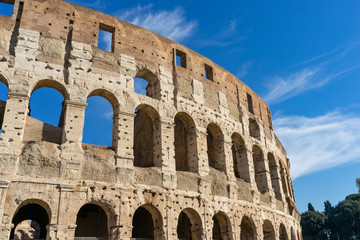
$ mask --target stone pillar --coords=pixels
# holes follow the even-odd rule
[[[132,235],[132,230],[133,228],[132,223],[132,219],[133,215],[130,215],[135,212],[135,209],[131,209],[132,202],[131,204],[132,191],[129,188],[129,190],[120,190],[120,195],[119,216],[119,221],[118,225],[123,227],[118,228],[119,232],[118,237],[118,239],[130,239]]]
[[[134,169],[134,156],[133,152],[134,136],[134,119],[136,115],[133,113],[120,111],[120,112],[113,116],[116,120],[114,122],[115,124],[113,128],[114,133],[112,137],[117,139],[116,145],[116,166],[122,168]]]
[[[271,193],[271,195],[274,195],[274,191],[272,187],[271,177],[269,167],[269,161],[266,154],[264,154],[264,168],[266,176],[266,185],[267,191]]]
[[[250,148],[246,147],[246,156],[248,164],[248,169],[250,184],[252,189],[256,189],[257,191],[257,186],[255,178],[255,171],[254,166],[253,155],[251,150],[247,150]]]
[[[166,68],[162,66],[160,66],[159,69],[159,76],[158,76],[160,83],[160,93],[161,95],[160,100],[165,103],[168,104],[173,105],[174,101],[174,88],[172,72]]]
[[[28,113],[29,98],[26,94],[11,92],[9,92],[8,95],[3,122],[1,138],[1,144],[4,149],[3,153],[11,151],[11,153],[18,155],[21,151],[22,141],[26,121],[26,117]]]
[[[74,188],[74,185],[59,184],[58,188],[59,190],[59,199],[58,206],[57,219],[57,223],[53,227],[56,231],[56,238],[54,239],[67,239],[65,238],[71,239],[73,232],[70,230],[69,232],[69,215],[72,214],[77,214],[77,212],[69,212],[69,209],[71,209],[71,194]]]
[[[225,166],[224,167],[225,172],[231,182],[236,180],[234,172],[234,168],[232,152],[232,143],[231,138],[226,135],[224,135],[224,153],[225,157],[224,162]]]
[[[81,144],[84,124],[85,114],[85,109],[87,105],[86,103],[71,101],[72,100],[67,100],[66,99],[65,104],[64,123],[62,137],[62,143],[76,143]]]
[[[200,176],[204,176],[208,175],[210,171],[209,166],[207,150],[207,136],[206,129],[200,128],[200,126],[197,130],[197,138],[198,154],[199,158],[198,163],[198,172]]]
[[[159,137],[161,138],[161,154],[160,152],[161,160],[161,164],[155,162],[155,166],[160,166],[162,170],[163,182],[163,187],[168,188],[176,188],[176,166],[175,159],[174,136],[174,124],[172,119],[168,118],[168,119],[161,121],[160,125],[161,131],[161,136],[157,137],[156,138],[158,142]],[[158,154],[154,152],[155,158]],[[159,128],[156,125],[155,128]]]
[[[5,202],[7,190],[9,183],[10,182],[0,180],[0,239],[9,239],[9,237],[11,229],[11,223],[4,223],[3,221],[3,217],[5,206]]]

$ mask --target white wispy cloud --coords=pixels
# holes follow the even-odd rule
[[[161,35],[171,39],[175,41],[180,41],[192,35],[197,26],[196,21],[190,21],[186,19],[185,12],[180,6],[172,10],[162,10],[154,11],[152,3],[144,6],[138,6],[120,13],[116,14],[120,19],[130,22],[134,24],[150,30]]]
[[[336,48],[314,57],[295,66],[295,70],[289,73],[278,76],[270,77],[266,84],[267,90],[267,94],[262,98],[269,104],[281,102],[304,92],[321,87],[349,72],[359,67],[360,65],[353,65],[354,63],[349,63],[345,60],[352,51],[360,46],[360,41],[350,41]]]
[[[249,69],[253,63],[253,61],[248,61],[244,63],[240,68],[240,69],[236,75],[239,79],[243,78],[244,77],[248,74]]]
[[[227,25],[214,28],[213,26],[211,29],[211,36],[207,38],[202,37],[201,39],[197,40],[196,39],[196,44],[200,47],[227,47],[231,45],[239,44],[239,43],[247,38],[246,36],[240,34],[240,31],[238,31],[238,21],[237,19],[233,19],[229,21]],[[220,31],[216,32],[213,31],[217,29],[220,29]],[[234,47],[233,51],[236,50],[237,51],[239,49],[235,48]]]
[[[346,163],[360,161],[360,116],[351,114],[343,114],[339,112],[335,112],[320,116],[314,117],[294,116],[278,117],[273,120],[275,131],[288,153],[288,156],[291,162],[291,175],[293,179],[314,172],[327,169]]]

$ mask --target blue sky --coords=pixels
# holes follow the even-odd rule
[[[74,2],[115,16],[151,30],[179,42],[212,60],[238,77],[255,91],[269,104],[272,111],[275,131],[287,150],[291,163],[296,202],[300,212],[305,211],[309,201],[319,210],[323,210],[323,202],[328,199],[334,205],[348,194],[356,192],[355,178],[360,176],[360,2],[356,0],[332,0],[302,1],[298,0],[284,1],[277,0],[269,1],[221,1],[181,1],[131,1],[119,0],[99,1],[71,0]],[[97,108],[96,104],[101,104],[104,114],[95,114],[107,121],[112,107],[97,100],[92,103],[91,97],[87,102]],[[90,130],[86,130],[97,137],[93,140],[84,140],[90,142],[100,139]],[[106,36],[103,45],[106,47]],[[88,139],[85,132],[84,139]]]

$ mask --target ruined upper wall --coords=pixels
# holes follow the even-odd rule
[[[174,83],[178,96],[190,98],[191,80],[196,79],[202,82],[205,94],[205,105],[216,110],[219,109],[219,100],[216,91],[220,91],[226,95],[231,117],[236,118],[241,114],[237,105],[245,106],[243,109],[248,109],[248,102],[247,93],[252,96],[252,104],[254,115],[261,119],[267,132],[271,129],[271,114],[269,108],[260,97],[247,86],[233,75],[210,60],[186,47],[150,31],[121,20],[112,16],[68,2],[57,0],[25,0],[18,28],[28,29],[40,32],[40,41],[49,42],[50,39],[54,39],[53,44],[57,50],[49,53],[48,49],[41,49],[36,59],[50,63],[64,64],[65,50],[70,28],[72,28],[72,41],[91,45],[93,49],[93,61],[92,69],[94,73],[106,71],[110,74],[118,75],[119,71],[119,63],[117,59],[120,54],[124,54],[132,56],[138,61],[146,64],[148,68],[156,69],[160,65],[170,70],[177,79]],[[113,32],[113,53],[97,49],[99,27]],[[0,29],[15,29],[16,17],[20,18],[18,11],[19,2],[15,1],[13,17],[0,16]],[[178,66],[174,63],[174,52],[175,48],[186,54],[186,68]],[[213,80],[205,79],[205,64],[211,67],[213,71]],[[2,53],[8,49],[6,42],[9,38],[9,35],[0,46]]]

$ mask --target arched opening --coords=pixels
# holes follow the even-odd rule
[[[283,226],[285,225],[281,223],[280,225],[279,234],[279,239],[282,240],[288,240],[288,237],[285,226]]]
[[[265,220],[263,224],[263,232],[264,240],[275,240],[275,232],[273,226],[269,220]]]
[[[229,220],[227,216],[222,212],[217,212],[213,217],[213,228],[212,230],[213,240],[222,240],[231,239],[231,236],[228,234],[231,234],[231,225]]]
[[[106,214],[104,210],[100,206],[93,204],[87,204],[82,206],[79,211],[77,215],[75,235],[75,240],[84,238],[88,237],[89,238],[93,238],[101,240],[107,240],[109,235],[108,232],[108,219]]]
[[[207,150],[208,156],[209,166],[216,169],[220,171],[225,171],[225,167],[224,144],[224,138],[223,134],[221,130],[216,124],[212,123],[210,123],[207,128]]]
[[[241,222],[241,232],[240,239],[243,240],[255,240],[256,238],[255,232],[256,233],[254,225],[252,221],[246,216],[244,216]]]
[[[255,119],[249,119],[249,130],[250,136],[256,139],[261,140],[260,131],[259,125],[258,124]]]
[[[297,240],[296,237],[296,235],[293,227],[291,227],[291,240]],[[299,238],[299,240],[300,240],[300,239]]]
[[[21,240],[28,239],[26,240],[35,239],[40,239],[40,225],[34,220],[25,220],[23,221],[17,225],[14,231],[14,240]]]
[[[250,182],[249,168],[248,165],[247,152],[244,141],[238,133],[233,133],[231,139],[232,137],[232,152],[234,169],[234,173],[237,178],[240,178],[247,182]]]
[[[18,237],[30,236],[38,237],[37,239],[44,239],[47,237],[47,227],[49,224],[50,217],[47,211],[43,207],[38,204],[34,203],[29,203],[20,207],[17,211],[13,218],[12,223],[14,227],[10,234],[10,239],[15,239]],[[34,237],[29,239],[36,239]],[[26,237],[21,239],[27,239]]]
[[[179,216],[178,220],[177,231],[178,239],[189,240],[201,240],[202,238],[202,228],[201,219],[197,212],[193,209],[187,208],[182,211]]]
[[[7,99],[7,94],[9,90],[7,81],[6,81],[5,77],[0,74],[0,135],[1,133],[2,127],[5,111]]]
[[[192,239],[191,234],[191,224],[190,220],[187,215],[183,212],[181,212],[179,216],[177,228],[177,231],[178,239],[186,240],[190,240]]]
[[[187,114],[182,112],[175,115],[175,126],[174,130],[175,142],[175,151],[176,171],[190,171],[195,172],[197,169],[197,154],[196,133],[195,124],[191,117]]]
[[[53,80],[41,80],[34,86],[30,96],[28,116],[26,119],[26,123],[23,140],[26,141],[45,141],[60,144],[62,141],[62,134],[64,121],[65,107],[64,102],[67,98],[67,93],[65,87],[59,83]]]
[[[281,196],[280,185],[280,177],[278,171],[278,165],[277,165],[273,154],[272,153],[268,153],[268,158],[270,173],[272,186],[275,193],[275,197],[279,200],[282,200]]]
[[[132,233],[132,239],[147,240],[153,239],[157,240],[158,239],[160,240],[162,235],[162,221],[160,213],[157,209],[150,205],[143,205],[138,208],[135,212],[133,216],[132,225],[133,226]]]
[[[280,172],[282,185],[284,194],[288,194],[287,183],[286,181],[287,177],[285,171],[285,170],[282,164],[280,162]]]
[[[83,138],[82,142],[87,144],[98,145],[106,146],[111,147],[115,150],[117,143],[117,139],[116,124],[118,121],[117,117],[115,114],[117,110],[118,106],[118,102],[115,96],[111,92],[102,89],[98,89],[90,93],[87,99],[87,106],[85,110],[85,116],[83,132]]]
[[[260,147],[256,145],[254,145],[253,148],[253,159],[255,174],[255,178],[258,190],[262,193],[264,193],[268,191],[267,177],[266,175],[267,175],[266,165],[263,153]]]
[[[160,85],[157,76],[150,71],[146,69],[138,71],[134,79],[134,91],[139,94],[153,98],[158,100],[161,98]]]
[[[143,167],[147,167],[158,166],[161,158],[161,151],[160,147],[161,141],[160,117],[156,110],[148,105],[144,105],[137,106],[135,113],[136,114],[134,122],[134,166]]]

